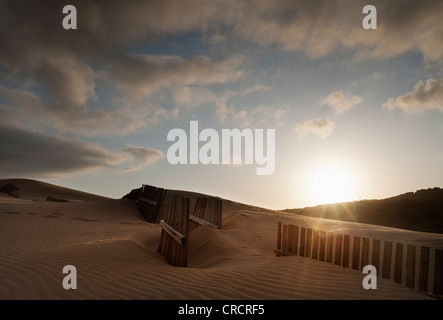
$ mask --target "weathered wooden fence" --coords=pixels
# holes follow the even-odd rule
[[[164,219],[159,222],[162,228],[160,240],[158,248],[158,252],[164,257],[169,264],[180,267],[187,267],[188,253],[188,238],[189,206],[189,198],[173,196],[167,205],[167,210]]]
[[[197,225],[208,225],[216,228],[221,229],[222,225],[222,201],[220,198],[210,197],[198,197],[193,214],[190,215],[190,220],[194,221],[191,224],[192,228]]]
[[[377,268],[377,276],[387,279],[392,279],[398,283],[417,290],[433,294],[438,296],[443,295],[443,249],[399,243],[386,240],[375,239],[306,228],[290,224],[283,224],[279,221],[277,233],[277,246],[274,251],[277,256],[297,255],[331,263],[344,267],[361,271],[365,265],[371,264]]]
[[[138,205],[139,211],[144,218],[148,222],[155,223],[162,204],[164,198],[166,194],[166,190],[165,189],[147,185],[143,185],[141,194],[138,200]]]
[[[167,208],[163,220],[159,220],[162,228],[158,251],[170,265],[181,267],[187,267],[188,261],[188,253],[189,233],[191,229],[195,229],[199,225],[206,225],[221,229],[222,215],[222,201],[220,198],[206,197],[207,198],[199,197],[195,205],[194,214],[190,215],[190,197],[172,196],[167,203]]]

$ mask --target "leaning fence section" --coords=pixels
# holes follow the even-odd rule
[[[198,197],[196,201],[194,212],[190,216],[191,224],[192,228],[199,225],[207,225],[218,229],[222,229],[222,201],[220,198],[212,197]]]
[[[188,263],[189,232],[200,225],[204,225],[220,229],[222,228],[222,201],[220,198],[208,197],[201,197],[197,199],[193,214],[190,213],[190,197],[171,196],[166,203],[166,210],[164,215],[164,219],[160,220],[160,224],[162,229],[158,248],[158,252],[164,257],[168,264],[179,267],[187,267]]]
[[[164,219],[159,222],[162,228],[158,250],[158,251],[170,265],[181,267],[187,267],[188,259],[188,237],[189,205],[189,198],[174,196],[168,203],[167,210]]]
[[[376,267],[377,275],[385,279],[390,279],[407,287],[439,296],[443,295],[443,249],[420,246],[358,236],[313,229],[279,222],[277,232],[277,243],[274,253],[278,256],[285,256],[296,255],[335,264],[346,268],[350,268],[361,271],[365,265],[372,265]]]
[[[166,190],[162,188],[158,188],[153,186],[147,185],[143,185],[142,188],[141,194],[138,200],[138,205],[139,211],[146,221],[149,222],[154,223],[156,220],[166,194]]]

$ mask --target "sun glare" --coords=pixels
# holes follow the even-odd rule
[[[330,166],[317,169],[312,177],[310,189],[312,199],[315,203],[319,204],[336,203],[340,202],[351,201],[352,195],[352,184],[349,172],[344,168],[333,166]]]

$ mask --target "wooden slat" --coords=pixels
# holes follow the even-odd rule
[[[407,254],[406,275],[406,286],[412,288],[416,287],[415,286],[415,274],[416,254],[416,247],[413,245],[407,245]]]
[[[380,273],[379,269],[380,263],[380,240],[376,239],[373,239],[372,258],[371,264],[375,267],[377,271],[377,274],[379,277]]]
[[[280,255],[281,249],[281,241],[282,243],[281,235],[282,231],[281,233],[282,223],[280,222],[278,222],[277,237],[277,244],[276,249],[278,253],[276,253],[278,257]]]
[[[317,230],[313,230],[313,237],[312,254],[312,259],[318,259],[319,235],[319,231]]]
[[[319,249],[319,260],[321,261],[325,261],[326,253],[326,232],[320,230],[319,235],[320,242]]]
[[[282,252],[284,252],[286,254],[288,250],[287,249],[287,235],[288,225],[284,224],[283,224],[282,241]]]
[[[429,247],[421,246],[420,249],[420,254],[419,275],[419,280],[418,289],[421,291],[427,292],[428,290],[429,267],[430,252],[430,248]]]
[[[288,226],[287,246],[287,251],[292,254],[293,250],[293,241],[294,225],[290,224]]]
[[[300,233],[300,244],[299,255],[303,257],[304,255],[305,257],[306,241],[306,228],[303,228],[302,226]]]
[[[184,245],[186,240],[186,237],[166,223],[165,221],[161,220],[160,223],[164,231],[165,231],[173,238],[179,243],[182,245]]]
[[[211,223],[196,216],[192,215],[190,215],[189,219],[201,225],[207,225],[215,228],[219,228],[219,227]]]
[[[140,201],[141,201],[148,204],[155,206],[157,206],[157,202],[152,200],[140,197],[139,200]]]
[[[435,249],[435,253],[434,272],[434,280],[433,284],[434,286],[433,293],[437,295],[442,295],[443,293],[443,249]]]
[[[394,269],[394,281],[400,284],[401,284],[402,278],[402,272],[403,252],[403,244],[399,243],[397,243],[396,246],[395,262]]]
[[[326,256],[325,261],[331,263],[332,263],[334,247],[333,249],[333,243],[334,233],[330,232],[329,231],[326,235]]]
[[[367,238],[362,238],[362,254],[360,268],[359,270],[362,271],[364,267],[365,266],[369,264],[369,239]]]
[[[343,235],[341,234],[336,234],[335,252],[335,264],[340,266],[341,265],[342,257],[342,243]]]
[[[353,247],[352,265],[352,269],[359,270],[360,254],[360,246],[361,238],[356,236],[354,236]]]
[[[350,248],[350,235],[345,234],[344,236],[343,234],[343,257],[342,266],[346,268],[350,267],[349,266]]]
[[[392,242],[388,241],[385,241],[384,243],[384,247],[383,264],[382,277],[386,279],[390,279],[391,275],[391,270],[392,250]]]
[[[311,258],[312,244],[312,229],[310,228],[308,228],[306,232],[306,242],[305,257]]]
[[[298,253],[298,245],[299,231],[299,227],[294,225],[293,227],[292,242],[292,254],[297,255]]]

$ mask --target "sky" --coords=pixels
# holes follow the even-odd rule
[[[332,0],[256,1],[206,0],[124,1],[62,1],[0,0],[0,178],[30,178],[118,199],[143,184],[200,192],[272,209],[298,208],[325,203],[384,198],[419,189],[443,186],[443,2],[439,0],[411,1],[370,1],[377,11],[377,29],[363,29],[365,1]],[[199,130],[212,129],[221,135],[222,129],[275,130],[275,170],[269,175],[256,175],[257,163],[225,164],[170,164],[167,150],[176,142],[166,139],[172,129],[182,129],[190,136],[190,121],[198,121]],[[77,29],[64,29],[64,5],[74,5],[77,11]],[[272,150],[265,142],[265,151]]]

